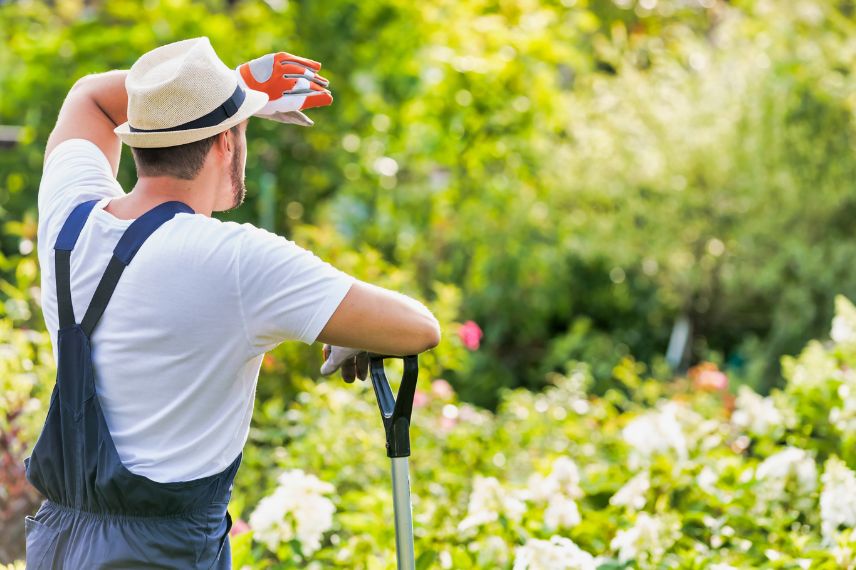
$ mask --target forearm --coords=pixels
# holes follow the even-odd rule
[[[101,111],[117,126],[127,121],[127,110],[128,98],[125,86],[125,81],[127,74],[127,70],[115,70],[103,73],[88,75],[78,80],[72,88],[72,92],[79,90],[89,96]]]
[[[437,320],[423,304],[400,293],[357,280],[352,286],[316,340],[335,346],[356,348],[382,354],[399,355],[417,354],[435,347],[440,341],[441,332]]]
[[[104,73],[85,76],[77,81],[67,95],[58,116],[56,124],[47,142],[45,150],[45,161],[56,146],[69,139],[86,139],[98,146],[107,159],[115,176],[118,170],[121,153],[121,142],[114,129],[127,120],[127,110],[128,98],[125,86],[126,71],[118,70]]]

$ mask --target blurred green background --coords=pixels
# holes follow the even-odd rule
[[[693,327],[689,360],[718,360],[762,390],[776,381],[779,355],[793,353],[830,322],[834,293],[856,296],[856,241],[850,238],[856,206],[856,158],[854,64],[856,45],[852,2],[587,1],[348,1],[170,2],[12,2],[0,8],[4,38],[0,59],[0,123],[23,126],[17,145],[0,152],[3,299],[9,318],[41,329],[38,312],[24,310],[36,275],[30,241],[35,237],[36,197],[44,144],[66,91],[86,73],[129,67],[142,52],[177,39],[206,34],[228,66],[271,51],[288,50],[322,61],[336,97],[333,107],[314,111],[317,127],[306,130],[255,120],[249,130],[248,203],[230,218],[262,224],[293,239],[308,229],[329,247],[362,254],[370,249],[383,261],[401,269],[408,291],[432,302],[441,283],[460,291],[458,318],[475,320],[485,330],[481,348],[448,374],[468,400],[494,405],[498,387],[541,386],[545,374],[573,358],[595,363],[595,375],[605,382],[615,362],[626,353],[651,363],[664,355],[674,323],[684,316]],[[133,160],[125,155],[119,179],[127,190],[134,184]],[[354,264],[376,263],[370,255]]]
[[[448,378],[463,400],[493,409],[507,388],[539,389],[571,360],[589,362],[595,394],[620,386],[612,371],[631,354],[659,380],[702,360],[717,363],[731,378],[765,392],[780,383],[779,359],[826,332],[837,293],[856,299],[856,5],[850,0],[560,0],[346,0],[130,1],[0,2],[0,124],[21,128],[0,130],[0,342],[20,355],[14,372],[28,377],[18,397],[5,385],[4,447],[20,455],[38,431],[42,417],[24,412],[29,398],[43,399],[53,383],[38,304],[38,268],[35,254],[36,200],[45,143],[63,99],[75,80],[89,73],[129,67],[143,52],[178,39],[206,35],[230,67],[270,51],[290,51],[322,62],[335,97],[334,106],[310,112],[317,125],[307,130],[254,119],[248,131],[247,203],[226,217],[271,228],[362,279],[424,299],[444,324],[444,343],[420,362],[430,376]],[[320,366],[320,348],[287,343],[266,357],[259,388],[261,401],[286,402]],[[676,322],[689,326],[688,345],[669,366],[664,359]],[[467,350],[456,332],[469,319],[485,333],[477,350]],[[133,161],[126,147],[118,179],[127,191],[135,181]]]

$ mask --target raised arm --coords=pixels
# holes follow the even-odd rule
[[[110,163],[114,176],[117,174],[121,153],[121,141],[113,131],[115,127],[127,120],[127,93],[125,87],[126,70],[116,70],[104,73],[85,76],[77,81],[67,95],[58,116],[57,122],[48,140],[44,155],[46,160],[52,150],[63,141],[76,138],[89,140],[99,147]]]

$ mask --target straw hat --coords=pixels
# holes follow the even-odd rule
[[[142,55],[130,69],[125,82],[128,98],[127,121],[113,130],[123,142],[132,147],[145,148],[176,146],[200,140],[224,131],[250,117],[268,102],[268,94],[239,86],[236,72],[228,67],[219,59],[207,37],[200,37],[164,45]]]

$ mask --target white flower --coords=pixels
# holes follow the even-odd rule
[[[834,424],[837,430],[843,434],[856,432],[856,376],[851,369],[842,374],[843,380],[842,384],[838,386],[837,393],[842,402],[842,406],[837,406],[831,409],[829,416],[829,421]]]
[[[254,538],[266,545],[273,551],[280,542],[289,540],[294,536],[291,527],[284,520],[290,501],[287,492],[278,487],[273,494],[261,499],[250,516],[248,523],[254,531]]]
[[[520,546],[515,549],[515,558],[513,570],[596,570],[597,564],[593,556],[579,548],[574,542],[567,538],[554,535],[549,541],[533,539],[529,539],[524,546]]]
[[[307,474],[299,469],[284,471],[277,479],[280,486],[304,493],[323,494],[329,494],[334,492],[335,488],[332,484],[322,481],[313,475]]]
[[[801,492],[808,495],[817,488],[817,469],[814,459],[804,450],[793,447],[789,447],[763,460],[756,470],[756,478],[760,480],[786,480],[791,477],[795,479]]]
[[[546,478],[536,473],[530,476],[528,482],[528,496],[531,500],[541,502],[548,501],[555,495],[559,493],[573,499],[580,498],[583,494],[579,485],[580,479],[578,467],[572,459],[561,455],[554,462],[550,473]]]
[[[756,501],[752,508],[753,514],[761,514],[767,511],[768,507],[772,504],[785,502],[790,507],[803,512],[813,511],[817,508],[814,494],[818,486],[817,467],[813,458],[807,451],[793,447],[788,447],[766,459],[755,469],[756,491]]]
[[[831,339],[838,344],[846,344],[856,342],[856,331],[848,319],[841,315],[834,317],[832,322]]]
[[[785,418],[772,399],[768,397],[762,397],[746,386],[740,386],[736,403],[736,408],[732,415],[731,420],[734,425],[751,433],[758,436],[765,436],[785,423]]]
[[[831,552],[839,568],[845,569],[851,569],[856,568],[856,532],[852,529],[840,531],[836,537],[836,542]]]
[[[618,556],[621,562],[627,562],[633,560],[649,560],[654,561],[660,559],[678,538],[678,526],[670,517],[652,516],[644,512],[639,514],[633,527],[626,530],[620,530],[610,543],[610,548],[618,552]]]
[[[476,553],[479,567],[503,567],[507,565],[510,552],[508,546],[503,538],[495,535],[491,535],[487,537],[483,537],[478,541],[471,541],[468,548],[471,552]]]
[[[332,528],[335,505],[323,495],[331,493],[336,489],[331,485],[299,470],[291,470],[283,473],[278,479],[279,485],[272,494],[262,499],[250,516],[248,523],[254,531],[254,538],[274,551],[281,543],[296,539],[300,542],[303,555],[310,555],[320,548],[322,535]]]
[[[576,503],[573,499],[560,495],[556,495],[550,499],[544,515],[545,526],[550,530],[554,530],[560,528],[572,528],[581,522],[579,510]]]
[[[611,505],[618,506],[625,506],[634,510],[641,510],[645,505],[647,501],[646,494],[650,487],[650,481],[648,472],[643,472],[638,474],[631,479],[611,497],[609,501]]]
[[[820,498],[822,529],[822,534],[827,541],[833,542],[840,527],[852,528],[856,527],[856,474],[851,470],[839,459],[833,457],[826,462],[822,479],[823,487]]]
[[[573,460],[565,456],[560,456],[554,461],[549,478],[556,482],[560,490],[572,498],[579,498],[582,494],[579,486],[580,480],[579,469]]]
[[[821,342],[814,340],[808,343],[797,358],[787,357],[783,360],[783,368],[788,381],[788,388],[792,391],[798,391],[813,390],[825,387],[831,381],[836,381],[841,376],[841,372],[834,356]]]
[[[696,482],[703,491],[710,494],[715,495],[717,490],[716,485],[719,479],[718,475],[711,467],[705,466],[696,477]]]
[[[519,521],[526,510],[526,506],[516,495],[503,487],[495,477],[483,477],[476,475],[473,484],[473,490],[470,496],[467,515],[465,519],[459,523],[458,530],[464,531],[498,520],[500,514],[504,514],[511,520]]]
[[[835,309],[836,315],[832,321],[831,339],[837,344],[852,344],[856,343],[856,307],[845,297],[840,295],[835,298]]]
[[[687,441],[678,416],[681,412],[681,406],[674,402],[668,402],[657,410],[645,413],[637,417],[627,424],[622,432],[623,438],[633,449],[635,458],[640,457],[645,461],[656,453],[674,452],[680,459],[686,459],[688,452]]]

